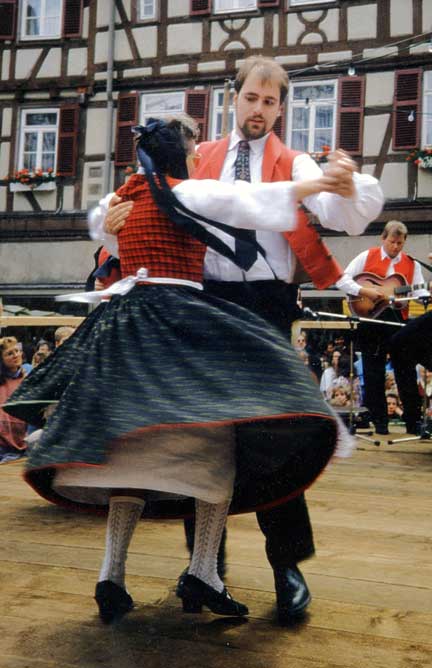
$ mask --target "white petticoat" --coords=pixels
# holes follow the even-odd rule
[[[64,468],[57,471],[53,486],[61,495],[72,500],[90,503],[107,503],[113,489],[126,489],[149,490],[183,496],[198,498],[209,503],[219,503],[231,499],[235,474],[235,439],[233,426],[201,427],[157,430],[140,435],[113,449],[107,463],[101,466],[84,466]]]

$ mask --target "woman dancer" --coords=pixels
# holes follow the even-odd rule
[[[102,620],[108,623],[134,606],[125,586],[125,563],[129,542],[140,517],[180,517],[192,511],[195,498],[196,520],[195,549],[181,595],[185,612],[200,612],[203,604],[218,614],[243,616],[248,608],[230,597],[217,573],[217,552],[227,512],[253,511],[281,503],[311,484],[335,451],[336,421],[312,384],[307,371],[282,336],[259,318],[237,306],[206,294],[200,289],[206,241],[236,260],[211,234],[187,214],[168,189],[187,176],[187,164],[193,158],[195,129],[185,119],[166,122],[154,121],[139,129],[139,155],[147,175],[135,175],[118,191],[122,198],[134,200],[134,209],[118,238],[122,275],[133,277],[134,288],[124,296],[114,295],[88,335],[87,353],[62,393],[57,409],[47,422],[41,441],[32,450],[25,479],[44,497],[56,503],[108,513],[106,552],[95,594]],[[113,388],[108,401],[106,388]]]

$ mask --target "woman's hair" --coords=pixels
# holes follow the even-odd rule
[[[6,337],[8,336],[0,338],[0,385],[3,385],[6,381],[7,377],[6,372],[6,368],[3,362],[3,353],[9,348],[18,344],[18,340],[12,336]],[[24,371],[22,371],[22,375],[24,375]]]
[[[188,172],[186,162],[189,141],[198,139],[199,131],[197,123],[188,114],[178,114],[164,119],[148,119],[146,126],[138,126],[134,129],[137,135],[136,140],[137,144],[152,160],[156,173],[167,174],[175,178],[182,179],[188,178]]]

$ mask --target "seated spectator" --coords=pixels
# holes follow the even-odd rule
[[[307,337],[306,332],[302,331],[301,331],[296,339],[294,347],[297,352],[301,352],[305,350],[307,346]]]
[[[418,388],[420,396],[421,396],[423,405],[427,406],[426,407],[426,413],[429,418],[432,414],[432,371],[427,370],[426,368],[420,365],[417,365]],[[424,400],[424,399],[426,393],[427,401]]]
[[[385,389],[386,393],[390,392],[397,395],[398,397],[398,390],[395,378],[394,372],[392,371],[386,371],[385,376]]]
[[[40,339],[36,345],[35,353],[41,352],[45,354],[47,356],[51,354],[52,350],[51,346],[49,342],[43,339]]]
[[[331,341],[328,341],[323,352],[323,357],[324,357],[330,366],[331,363],[333,354],[335,350],[335,345],[333,340],[329,340]]]
[[[40,352],[35,352],[32,358],[32,362],[31,365],[32,369],[33,369],[38,366],[41,362],[45,360],[47,356],[45,352],[39,351]]]
[[[332,388],[330,403],[331,405],[337,408],[349,408],[351,400],[351,394],[349,386],[345,385],[337,385]]]
[[[69,338],[74,332],[75,328],[71,326],[61,326],[56,329],[54,333],[54,337],[55,347],[56,348],[63,344],[65,340]]]
[[[403,410],[397,393],[391,391],[387,391],[386,394],[387,410],[388,420],[398,421],[403,420]]]
[[[7,414],[1,408],[10,396],[21,383],[26,374],[23,368],[23,357],[22,348],[15,337],[4,337],[0,339],[0,463],[5,463],[19,458],[24,454],[26,447],[24,440],[26,433],[26,424],[22,421]]]
[[[321,377],[320,386],[321,391],[325,399],[330,400],[331,398],[333,388],[337,385],[349,385],[349,357],[337,350],[334,350],[332,357],[331,366],[325,369]]]
[[[348,352],[344,336],[340,334],[335,337],[334,344],[334,348],[339,351],[343,354]]]

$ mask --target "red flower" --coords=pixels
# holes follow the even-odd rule
[[[417,158],[419,159],[417,159],[413,162],[417,165],[419,165],[421,163],[421,159]]]
[[[52,169],[51,167],[47,169],[47,173],[51,174],[53,171],[53,167]]]

